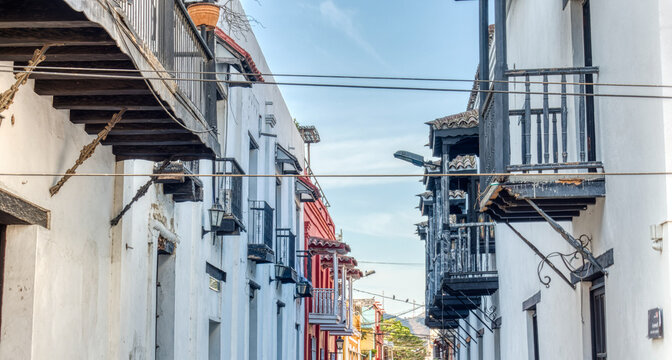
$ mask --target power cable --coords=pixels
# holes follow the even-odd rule
[[[60,75],[68,77],[98,78],[107,79],[157,80],[167,81],[168,80],[224,83],[241,86],[262,85],[291,86],[360,89],[385,90],[419,91],[436,92],[465,93],[507,94],[530,95],[569,96],[602,97],[617,98],[652,99],[672,99],[672,96],[658,95],[625,94],[579,93],[565,92],[533,91],[493,90],[445,88],[417,87],[364,85],[344,84],[312,83],[287,82],[249,81],[243,81],[212,79],[200,79],[192,78],[168,79],[164,77],[132,76],[116,75],[94,74],[86,74],[39,71],[33,71],[32,74],[37,74]],[[0,70],[0,72],[20,73],[23,71],[5,70]]]
[[[353,288],[353,290],[359,292],[383,298],[388,299],[399,302],[407,303],[408,304],[412,304],[412,302],[408,300],[410,299],[402,300],[395,297],[397,296],[391,297],[387,296],[370,292]],[[425,304],[417,304],[417,306],[422,307],[426,306],[425,305]]]
[[[439,82],[453,82],[476,83],[484,82],[493,83],[526,84],[571,85],[583,85],[613,87],[633,87],[656,88],[672,88],[672,85],[663,84],[621,83],[570,82],[513,80],[491,80],[446,78],[416,77],[390,76],[347,75],[317,74],[275,73],[224,72],[190,71],[160,70],[148,70],[101,68],[69,67],[51,66],[37,66],[41,69],[62,70],[70,70],[98,72],[118,72],[122,73],[127,72],[133,73],[138,72],[151,72],[163,74],[167,73],[172,75],[183,74],[210,75],[229,75],[252,76],[279,77],[314,78],[343,79],[366,80],[416,81]],[[25,66],[17,65],[0,65],[0,68],[8,68],[21,69]]]
[[[593,173],[527,173],[523,174],[515,173],[486,173],[464,174],[353,174],[315,174],[314,177],[329,178],[402,178],[425,177],[431,178],[442,177],[498,177],[515,176],[520,179],[525,178],[529,178],[542,177],[551,175],[558,176],[571,177],[578,180],[585,177],[589,178],[599,175],[606,177],[609,176],[671,176],[672,172],[658,171],[660,172],[615,172]],[[160,174],[148,173],[144,174],[140,173],[135,174],[121,173],[78,173],[74,174],[56,173],[0,173],[0,176],[25,177],[55,177],[68,175],[74,177],[154,177],[163,176]],[[296,178],[303,177],[306,175],[282,174],[170,174],[174,177],[223,177],[276,178]]]
[[[358,259],[358,263],[363,264],[370,264],[389,265],[412,266],[423,266],[426,264],[422,263],[413,263],[393,262],[386,262],[366,261],[359,261]]]

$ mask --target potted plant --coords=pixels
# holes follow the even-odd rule
[[[200,1],[188,5],[187,9],[192,20],[196,26],[205,26],[207,30],[213,30],[217,25],[219,18],[220,11],[220,7],[212,1]]]

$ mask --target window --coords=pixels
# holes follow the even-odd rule
[[[539,352],[538,337],[539,339],[538,332],[537,316],[536,307],[532,312],[532,320],[533,342],[533,355],[534,360],[539,360]]]
[[[605,292],[604,277],[601,277],[593,282],[590,294],[591,327],[592,347],[592,360],[602,360],[607,359],[606,334]]]
[[[208,356],[209,360],[217,360],[221,359],[221,326],[220,322],[209,320],[209,329]]]
[[[257,314],[257,299],[253,294],[254,290],[250,289],[251,293],[249,307],[249,316],[248,320],[249,334],[248,333],[249,341],[249,360],[257,360],[257,321],[258,323]]]
[[[539,360],[539,344],[538,325],[537,316],[536,305],[526,309],[528,316],[528,360]]]

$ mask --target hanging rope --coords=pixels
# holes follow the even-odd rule
[[[153,184],[157,181],[158,177],[151,177],[151,179],[138,189],[135,195],[132,199],[121,211],[116,217],[111,220],[111,226],[115,226],[119,223],[123,216],[131,207],[134,203],[145,195],[151,186]],[[157,173],[161,173],[170,163],[171,159],[166,159],[160,166],[157,171]]]
[[[0,114],[6,110],[13,104],[14,98],[19,89],[20,86],[25,84],[29,78],[29,77],[38,64],[42,63],[46,58],[45,53],[51,45],[45,45],[40,49],[36,49],[32,57],[24,71],[15,75],[16,81],[11,87],[0,95]]]
[[[86,160],[92,156],[98,144],[105,139],[114,126],[121,120],[123,115],[126,111],[126,108],[122,108],[122,110],[115,114],[105,127],[90,144],[84,146],[80,153],[79,157],[71,168],[66,171],[66,175],[61,178],[55,185],[50,188],[49,193],[53,196],[57,193],[68,179],[72,177],[78,167]]]

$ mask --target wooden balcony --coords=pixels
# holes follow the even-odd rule
[[[494,238],[494,223],[472,223],[468,224],[451,224],[450,239],[446,250],[440,254],[438,274],[443,274],[440,284],[441,290],[453,296],[462,297],[474,297],[491,295],[498,290],[498,276],[495,259],[495,252],[491,238]]]
[[[509,110],[495,108],[494,96],[508,96],[499,94],[491,95],[486,102],[482,118],[481,146],[486,150],[481,158],[481,173],[511,174],[485,177],[482,181],[485,191],[480,201],[480,210],[488,213],[497,221],[544,221],[548,216],[556,221],[569,220],[577,216],[598,198],[605,196],[605,182],[602,162],[598,159],[595,108],[592,84],[599,70],[594,67],[572,68],[510,70],[506,74],[510,80],[519,82],[508,86],[515,93],[508,95]]]
[[[0,7],[0,60],[15,65],[14,72],[22,71],[33,57],[34,51],[48,45],[44,59],[30,76],[34,81],[34,90],[37,94],[52,97],[54,109],[70,110],[70,121],[83,125],[83,130],[92,135],[98,134],[118,110],[127,109],[121,120],[102,143],[111,146],[118,160],[131,159],[163,160],[169,158],[186,160],[215,157],[220,151],[214,129],[216,125],[215,103],[217,94],[213,84],[199,81],[208,77],[199,73],[214,66],[214,57],[188,15],[181,0],[129,1],[125,0],[90,1],[72,0],[24,0],[1,2]]]

